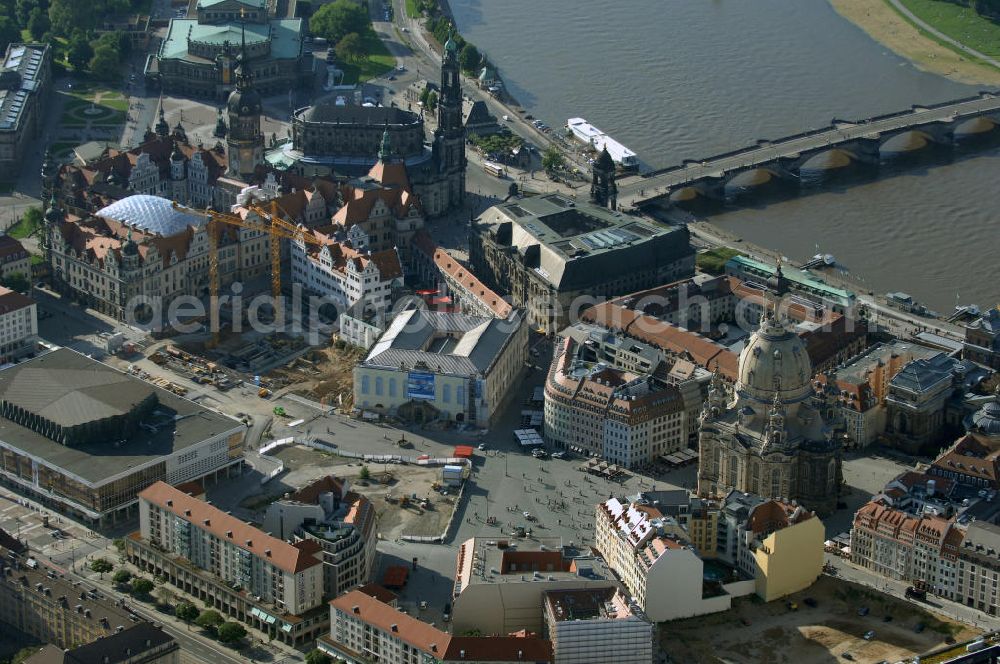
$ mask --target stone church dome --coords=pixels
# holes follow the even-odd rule
[[[973,415],[973,422],[975,431],[984,435],[992,437],[1000,437],[1000,387],[999,385],[994,399],[986,404]]]
[[[739,357],[738,382],[736,388],[737,393],[752,400],[768,404],[772,403],[776,392],[783,403],[796,403],[806,400],[811,394],[812,366],[804,344],[797,334],[788,329],[769,314],[762,321],[761,326],[751,337]]]

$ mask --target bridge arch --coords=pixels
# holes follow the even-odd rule
[[[798,170],[808,170],[812,171],[825,170],[834,170],[847,167],[862,160],[858,154],[851,150],[843,147],[835,147],[828,150],[822,150],[805,156],[799,160],[796,166]]]
[[[956,135],[972,135],[986,133],[996,130],[1000,125],[1000,118],[985,115],[972,118],[956,123],[954,130]]]
[[[940,135],[935,135],[931,132],[918,127],[910,128],[881,137],[879,141],[879,150],[887,152],[911,152],[924,149],[935,144],[944,143],[950,143],[950,133],[948,141],[944,140]]]

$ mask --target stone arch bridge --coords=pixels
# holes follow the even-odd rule
[[[822,155],[829,155],[854,163],[878,164],[887,142],[905,135],[919,148],[927,144],[953,144],[956,134],[976,134],[994,131],[1000,124],[1000,92],[981,92],[978,96],[927,106],[913,106],[908,110],[855,121],[834,119],[829,126],[774,140],[761,140],[755,145],[701,160],[685,160],[683,164],[649,173],[642,177],[619,184],[619,201],[641,207],[651,204],[668,204],[675,199],[696,196],[723,199],[727,185],[740,176],[756,173],[760,182],[773,179],[797,181],[801,170],[808,162]]]

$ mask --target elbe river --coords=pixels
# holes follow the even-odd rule
[[[528,111],[557,130],[571,117],[583,117],[637,152],[647,168],[664,167],[827,125],[834,118],[855,119],[973,95],[981,89],[917,70],[837,14],[824,0],[449,0],[460,32],[491,56],[511,93]],[[836,255],[837,261],[879,293],[901,290],[945,314],[958,302],[991,306],[1000,302],[1000,133],[996,130],[978,147],[905,153],[908,137],[896,138],[885,147],[899,149],[875,172],[869,168],[803,173],[803,184],[817,193],[799,197],[776,190],[743,198],[744,206],[729,205],[698,211],[719,226],[799,262],[819,251]]]

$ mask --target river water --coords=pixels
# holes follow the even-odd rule
[[[527,110],[553,127],[562,127],[568,117],[581,116],[635,150],[648,168],[667,166],[828,124],[832,118],[859,118],[972,95],[979,89],[917,70],[837,14],[825,0],[634,0],[618,3],[593,0],[449,0],[461,33],[491,55],[511,92]],[[819,193],[712,211],[712,223],[797,260],[812,256],[817,245],[878,292],[904,290],[937,311],[950,311],[957,300],[991,306],[1000,300],[1000,198],[996,194],[1000,165],[996,141],[989,150],[906,157],[883,165],[880,178],[866,176],[819,189]]]

